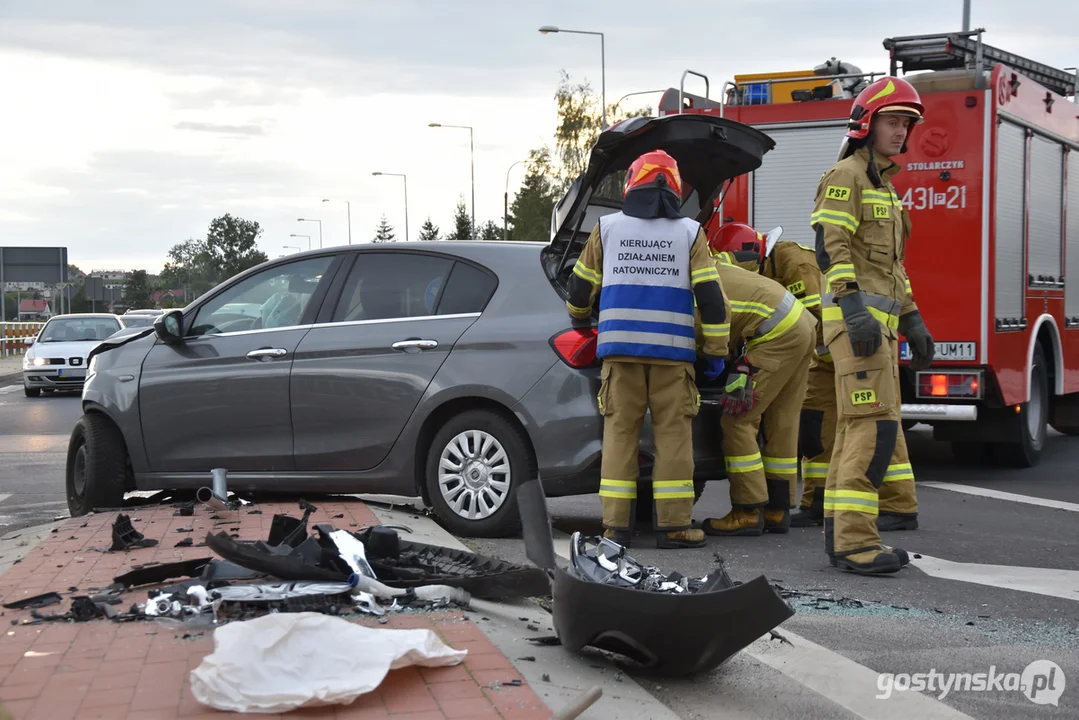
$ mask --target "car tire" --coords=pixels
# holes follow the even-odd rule
[[[69,442],[66,469],[66,493],[69,510],[72,516],[86,515],[96,507],[118,507],[122,505],[127,475],[127,455],[126,446],[121,432],[107,417],[98,413],[85,413],[76,424]]]
[[[32,388],[24,386],[24,395],[27,397],[39,397],[42,391],[38,388]]]
[[[636,522],[640,525],[647,525],[648,529],[652,529],[654,520],[654,500],[652,490],[652,486],[650,482],[645,482],[638,485],[638,495],[635,507],[636,509]],[[706,487],[706,481],[694,481],[694,504],[699,501]]]
[[[1001,463],[1010,467],[1023,468],[1035,467],[1039,464],[1047,433],[1049,402],[1049,390],[1045,356],[1041,344],[1035,344],[1031,370],[1029,400],[1020,406],[1020,412],[1013,417],[1013,435],[1019,438],[1018,442],[993,445],[994,456]]]
[[[518,429],[500,414],[486,410],[471,410],[458,414],[447,421],[435,435],[427,452],[425,482],[432,506],[443,525],[455,535],[470,537],[513,537],[521,530],[516,501],[516,492],[520,485],[533,476],[527,442]],[[466,474],[476,474],[466,480],[461,474],[453,472],[455,463]],[[467,517],[475,510],[479,511],[479,517]]]

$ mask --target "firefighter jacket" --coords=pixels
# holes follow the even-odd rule
[[[869,151],[860,147],[849,157],[839,162],[823,175],[818,185],[815,208],[810,221],[816,232],[816,255],[818,266],[825,275],[827,291],[822,295],[824,321],[842,320],[841,312],[834,300],[855,292],[864,292],[866,308],[894,334],[899,316],[917,310],[903,263],[905,248],[911,228],[910,218],[890,181],[900,170],[888,157],[874,157],[881,181],[881,187],[875,187],[869,172]]]
[[[719,357],[727,356],[730,327],[730,307],[722,291],[719,275],[711,259],[706,238],[698,223],[689,218],[645,219],[618,213],[604,216],[591,233],[572,271],[567,307],[571,317],[590,318],[595,297],[599,293],[599,317],[597,357],[664,363],[696,361],[695,304],[701,309],[704,354]]]
[[[781,241],[775,245],[769,256],[761,263],[758,253],[751,251],[723,252],[714,256],[717,264],[735,265],[751,272],[758,272],[762,275],[779,283],[794,295],[819,321],[821,316],[821,290],[824,277],[817,265],[813,251],[793,241]]]
[[[731,306],[730,339],[731,352],[735,355],[744,354],[747,360],[756,367],[773,372],[778,369],[780,361],[754,352],[756,348],[783,335],[795,325],[805,308],[793,295],[777,282],[735,265],[717,262],[716,266],[725,294],[729,297]]]

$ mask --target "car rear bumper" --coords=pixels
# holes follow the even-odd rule
[[[33,369],[23,371],[23,383],[25,387],[33,389],[46,389],[60,391],[81,391],[85,382],[85,370],[78,370],[62,368],[58,369],[33,368]]]

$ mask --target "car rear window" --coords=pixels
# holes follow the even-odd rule
[[[454,266],[438,307],[437,314],[442,315],[465,313],[482,312],[496,287],[496,281],[492,275],[474,266],[458,261]]]
[[[415,253],[369,252],[358,256],[346,282],[332,319],[333,322],[345,322],[387,319],[433,315],[439,291],[453,264],[451,259]]]

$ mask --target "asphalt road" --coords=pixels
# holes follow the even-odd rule
[[[933,443],[924,425],[907,433],[917,477],[921,528],[916,532],[886,534],[885,541],[922,555],[895,577],[859,578],[830,569],[823,553],[820,529],[795,529],[787,536],[711,539],[707,550],[658,551],[644,528],[631,551],[640,561],[695,577],[712,571],[715,555],[722,556],[733,579],[746,581],[762,573],[783,588],[797,614],[779,629],[813,642],[801,667],[775,667],[765,650],[744,651],[708,676],[679,681],[657,680],[631,672],[643,686],[684,718],[753,717],[855,718],[944,717],[955,710],[972,717],[993,719],[1079,717],[1079,441],[1051,433],[1041,466],[1027,470],[958,466],[944,444]],[[63,484],[64,457],[70,430],[80,414],[78,396],[24,397],[18,385],[0,390],[0,534],[67,515]],[[953,691],[932,704],[941,715],[904,705],[914,693],[895,690],[888,699],[878,699],[877,673],[972,673],[1020,673],[1034,660],[1055,661],[1066,684],[1058,705],[1033,703],[1019,691]],[[561,538],[572,532],[599,533],[599,501],[594,495],[550,500],[552,518]],[[724,515],[729,508],[726,482],[712,483],[694,511],[695,520]],[[508,560],[526,561],[520,539],[463,540],[479,551]],[[995,497],[959,492],[964,490],[1005,494]]]

